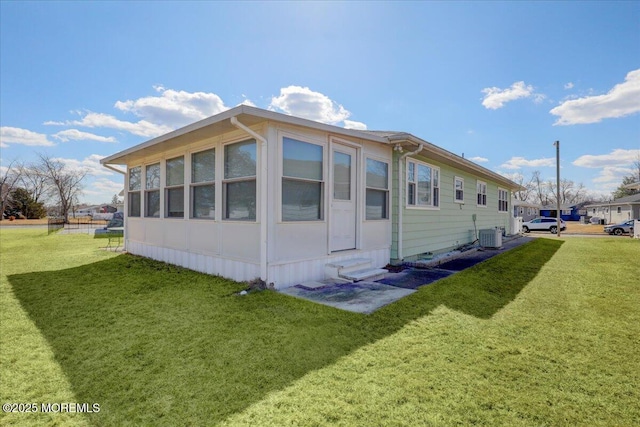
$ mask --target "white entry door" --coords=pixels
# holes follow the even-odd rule
[[[357,150],[351,147],[340,145],[334,145],[332,153],[332,182],[333,182],[331,206],[332,211],[331,215],[331,250],[336,251],[347,250],[356,248],[356,173],[357,164],[356,159]]]

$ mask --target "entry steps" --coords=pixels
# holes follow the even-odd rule
[[[363,258],[355,258],[342,261],[338,261],[326,264],[325,269],[326,276],[335,279],[346,279],[354,282],[366,280],[369,281],[381,280],[388,271],[383,269],[372,267],[372,263],[371,259]]]

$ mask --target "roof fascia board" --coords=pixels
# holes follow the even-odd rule
[[[516,183],[490,170],[450,152],[427,141],[423,140],[408,133],[401,133],[387,137],[389,143],[395,144],[406,141],[417,145],[421,145],[425,146],[426,150],[434,153],[448,160],[453,163],[466,169],[470,169],[484,177],[486,177],[498,182],[514,190],[519,190],[524,188]]]

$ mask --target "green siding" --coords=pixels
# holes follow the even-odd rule
[[[476,189],[477,177],[449,166],[421,156],[412,156],[416,159],[440,168],[440,209],[426,209],[406,208],[406,183],[403,184],[403,194],[399,195],[398,174],[398,154],[394,152],[393,179],[393,207],[394,217],[391,257],[396,261],[398,257],[398,211],[403,208],[403,259],[409,259],[425,252],[437,253],[476,241],[476,230],[497,227],[502,227],[510,231],[510,215],[511,207],[509,198],[509,208],[507,212],[498,212],[498,184],[487,179],[479,179],[487,184],[487,207],[478,207],[476,201]],[[454,180],[456,176],[464,179],[464,204],[454,203]],[[476,216],[475,227],[473,217],[474,213]]]

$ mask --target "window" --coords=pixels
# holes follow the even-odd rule
[[[165,166],[166,181],[165,194],[166,217],[175,218],[184,218],[184,156],[179,157],[167,160]]]
[[[388,163],[366,158],[366,219],[371,220],[388,219]]]
[[[508,210],[508,191],[503,189],[498,189],[499,196],[498,199],[498,211],[501,212],[507,212]]]
[[[191,208],[191,218],[215,219],[215,149],[208,150],[192,154],[191,159],[191,184],[190,188]]]
[[[486,194],[487,188],[486,183],[481,181],[477,181],[477,205],[480,206],[485,206],[486,208],[487,202],[487,198]]]
[[[150,165],[146,166],[145,175],[145,217],[159,217],[160,211],[160,163]]]
[[[571,215],[571,209],[563,209],[565,210],[561,210],[561,214],[564,215]]]
[[[454,202],[460,203],[464,203],[464,180],[463,178],[455,177],[454,180]]]
[[[323,219],[323,206],[322,202],[323,188],[323,146],[283,137],[283,145],[282,212],[282,221],[310,221]]]
[[[426,207],[439,207],[439,169],[424,163],[407,159],[407,205]]]
[[[618,206],[617,209],[617,214],[621,214],[621,210],[622,211],[620,206]]]
[[[519,209],[519,214],[523,215],[524,213],[524,209],[525,208],[521,207]]]
[[[128,186],[128,217],[140,217],[140,202],[141,180],[141,167],[140,166],[129,169]]]
[[[223,189],[224,219],[235,220],[256,220],[256,143],[254,139],[244,141],[224,146],[224,174]]]

